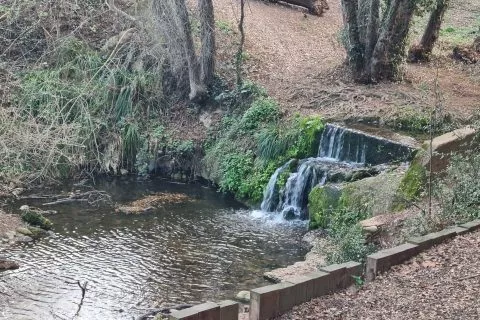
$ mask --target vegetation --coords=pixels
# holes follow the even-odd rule
[[[251,94],[249,106],[243,114],[235,114],[224,118],[220,130],[214,134],[206,144],[206,153],[204,162],[209,178],[216,182],[224,192],[231,192],[239,198],[249,200],[255,203],[262,199],[264,190],[271,176],[276,169],[290,159],[295,158],[299,159],[317,154],[316,144],[324,126],[320,117],[295,117],[286,124],[282,124],[278,105],[272,100],[260,94],[261,90],[253,89]],[[244,91],[248,91],[244,85]]]
[[[326,247],[326,258],[328,263],[340,263],[352,260],[361,262],[365,261],[366,256],[374,250],[374,246],[366,243],[365,236],[360,225],[358,223],[370,216],[369,210],[362,206],[358,202],[353,203],[350,192],[332,187],[324,186],[314,188],[309,195],[310,229],[321,228],[326,230],[328,235],[327,240],[330,245]]]
[[[162,97],[157,95],[162,87],[161,80],[150,70],[135,70],[119,65],[120,59],[102,58],[100,54],[90,49],[86,43],[74,38],[68,38],[60,45],[46,62],[48,68],[28,71],[19,75],[19,87],[13,99],[19,106],[8,113],[4,109],[0,120],[3,126],[0,132],[5,138],[7,148],[2,148],[3,153],[0,168],[0,174],[5,177],[13,175],[28,175],[30,179],[57,178],[67,177],[82,169],[99,172],[116,171],[123,167],[131,170],[135,169],[136,157],[141,141],[138,116],[146,117],[146,110],[151,111]]]
[[[361,226],[357,223],[352,224],[347,224],[335,226],[335,229],[329,230],[328,241],[333,244],[333,247],[327,250],[326,255],[326,260],[328,264],[341,263],[349,261],[357,261],[363,263],[365,262],[367,256],[375,251],[375,245],[366,242],[365,235]],[[345,212],[343,215],[347,215]]]
[[[402,180],[400,184],[399,191],[399,195],[405,202],[411,203],[418,200],[424,190],[427,180],[427,173],[425,168],[422,163],[418,162],[413,162],[409,167]]]

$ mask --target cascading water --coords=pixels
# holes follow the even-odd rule
[[[318,184],[324,184],[326,180],[327,175],[325,170],[317,160],[316,158],[311,158],[302,163],[298,169],[298,172],[291,174],[286,183],[281,204],[281,210],[284,217],[289,219],[296,218],[303,218],[305,215],[305,210],[308,200],[308,194],[313,187]]]
[[[365,163],[366,161],[367,144],[365,142],[365,138],[364,136],[344,128],[332,125],[327,125],[321,137],[319,146],[318,157],[333,159],[337,161],[343,161],[357,163]]]
[[[271,212],[276,210],[279,200],[278,194],[279,192],[278,188],[277,183],[278,176],[288,168],[289,168],[291,164],[295,161],[294,159],[290,160],[282,166],[277,169],[271,177],[267,186],[264,192],[264,198],[261,205],[261,210],[267,212]]]
[[[323,185],[328,181],[331,172],[340,167],[345,168],[356,168],[367,165],[375,165],[389,162],[395,160],[406,161],[412,156],[412,149],[402,144],[360,132],[356,130],[345,128],[335,125],[327,124],[320,139],[317,157],[301,160],[296,171],[291,173],[283,189],[279,190],[277,183],[278,176],[292,166],[292,159],[274,172],[266,188],[261,206],[262,211],[271,212],[281,212],[286,219],[298,218],[307,218],[307,211],[308,195],[315,185]]]

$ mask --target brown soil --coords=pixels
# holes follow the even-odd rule
[[[23,225],[21,219],[18,215],[12,214],[8,214],[3,211],[0,208],[0,238],[8,232],[13,231],[13,232],[19,227]]]
[[[358,85],[353,83],[344,64],[346,56],[339,39],[342,22],[340,0],[329,0],[330,9],[321,17],[306,14],[302,11],[264,1],[253,0],[248,2],[246,14],[246,44],[248,77],[266,87],[268,93],[279,101],[286,113],[321,114],[327,118],[338,120],[366,118],[379,118],[384,121],[402,114],[427,113],[434,100],[434,81],[438,64],[438,82],[444,97],[445,113],[452,115],[455,120],[464,122],[471,118],[480,107],[480,66],[464,66],[454,61],[449,57],[451,50],[438,52],[435,61],[427,64],[406,66],[405,80],[401,83],[385,83],[373,86]],[[463,6],[462,1],[454,0],[451,11],[447,15],[449,26],[462,27],[465,20],[471,21],[471,12],[480,11],[480,1],[470,1],[469,10],[461,10]],[[215,4],[217,21],[228,21],[234,30],[238,15],[238,8],[229,0],[217,0]],[[445,48],[445,41],[441,42]]]
[[[480,309],[478,305],[478,298],[480,291],[480,231],[467,235],[458,237],[450,242],[442,244],[423,253],[398,266],[357,290],[353,288],[334,294],[315,299],[302,305],[294,307],[292,311],[278,318],[279,320],[314,319],[470,319],[480,319]]]

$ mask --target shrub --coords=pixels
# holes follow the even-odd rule
[[[474,219],[480,218],[480,153],[477,147],[472,152],[462,155],[456,155],[452,157],[450,165],[447,170],[446,175],[440,182],[435,190],[437,198],[441,201],[442,207],[442,220],[450,221],[452,223],[459,223]]]
[[[217,132],[212,132],[206,144],[206,155],[204,159],[204,166],[209,178],[219,184],[222,191],[231,192],[239,198],[257,203],[262,199],[264,190],[271,176],[275,170],[291,158],[316,155],[319,136],[323,127],[323,122],[319,117],[295,118],[286,125],[280,126],[280,112],[278,106],[273,100],[262,96],[256,99],[243,115],[229,115],[224,118]],[[279,180],[285,181],[292,169],[291,167]]]
[[[363,263],[366,261],[366,256],[375,251],[374,245],[365,243],[365,237],[361,225],[355,224],[348,227],[345,227],[339,230],[335,234],[329,235],[329,239],[334,245],[334,247],[326,251],[326,260],[328,264],[341,263],[349,261],[355,261]]]

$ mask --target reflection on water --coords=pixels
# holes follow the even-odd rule
[[[114,213],[112,209],[96,209],[74,206],[59,207],[59,214],[50,217],[55,225],[55,236],[42,239],[34,243],[15,247],[0,254],[21,263],[21,269],[0,273],[0,319],[73,319],[81,296],[81,291],[76,282],[88,282],[86,296],[81,310],[76,319],[130,319],[147,312],[149,308],[178,303],[193,303],[232,297],[240,290],[263,284],[262,275],[266,270],[286,265],[302,259],[305,253],[298,245],[306,226],[300,222],[289,224],[267,219],[257,212],[253,213],[226,199],[214,191],[195,186],[171,184],[161,181],[145,183],[115,181],[110,183],[104,182],[96,188],[107,190],[117,203],[124,203],[155,192],[179,192],[187,194],[193,201],[178,204],[166,205],[160,209],[140,215],[126,215]]]

